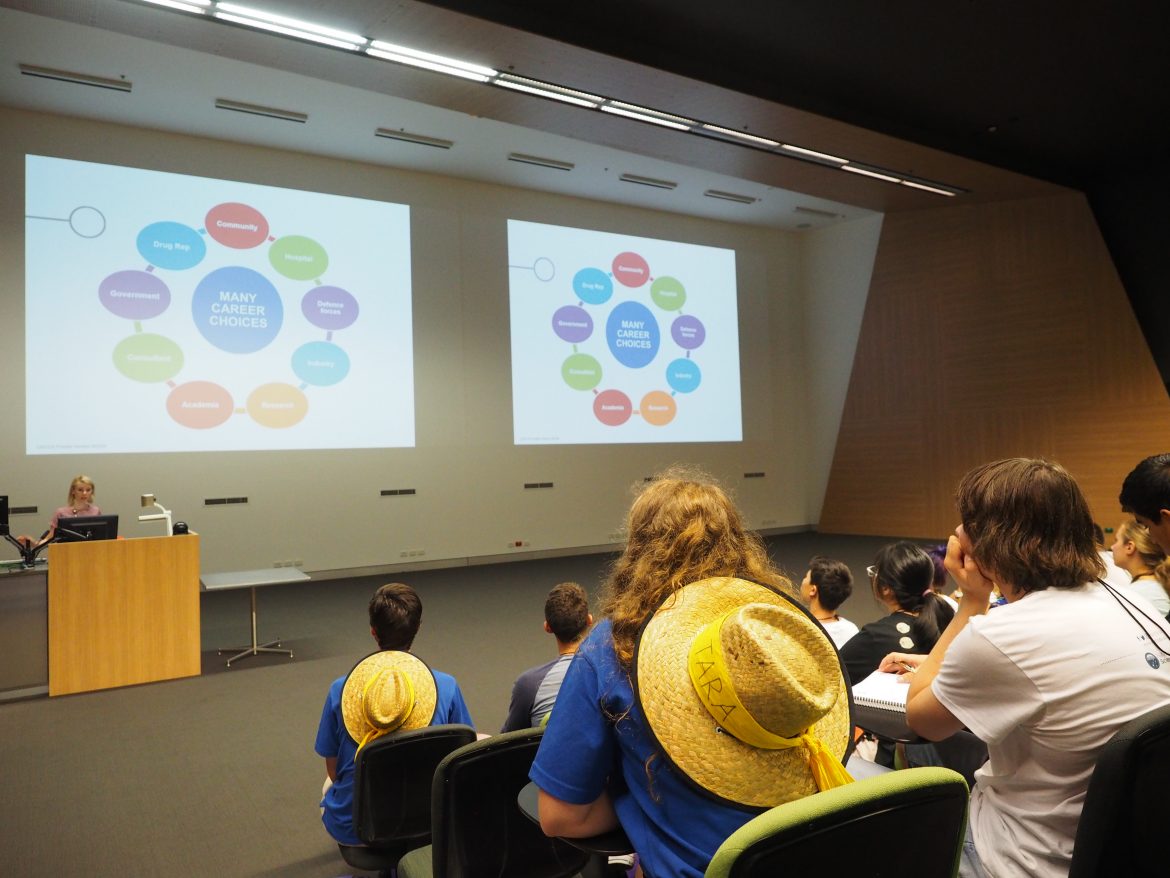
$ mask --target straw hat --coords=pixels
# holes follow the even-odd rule
[[[430,725],[437,699],[436,686],[432,672],[424,662],[408,652],[387,650],[373,653],[358,663],[349,674],[344,684],[341,699],[341,710],[344,723],[350,736],[361,745],[390,732],[421,728]]]
[[[840,763],[847,749],[851,727],[849,695],[837,651],[806,610],[791,599],[758,584],[726,576],[689,584],[670,595],[642,627],[634,653],[635,690],[650,729],[668,759],[700,789],[732,804],[757,808],[772,807],[850,780]]]

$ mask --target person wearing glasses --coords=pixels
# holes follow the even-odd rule
[[[891,652],[928,653],[954,615],[954,611],[943,597],[936,593],[933,588],[935,570],[933,561],[924,549],[910,541],[900,541],[885,546],[877,552],[874,565],[867,568],[874,597],[889,611],[889,615],[865,625],[839,651],[851,681],[855,685],[877,669],[885,656]]]

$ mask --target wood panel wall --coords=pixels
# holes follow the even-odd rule
[[[1084,197],[1074,194],[886,215],[819,526],[822,532],[940,538],[956,526],[953,493],[961,475],[976,464],[1011,456],[1043,456],[1060,462],[1076,476],[1102,526],[1115,526],[1122,518],[1117,500],[1121,481],[1138,459],[1170,449],[1170,401]]]

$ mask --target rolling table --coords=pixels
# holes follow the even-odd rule
[[[239,650],[226,661],[227,667],[231,668],[232,662],[247,656],[253,656],[263,653],[287,654],[292,659],[293,651],[281,648],[280,638],[260,645],[257,636],[257,603],[256,588],[264,586],[307,581],[311,578],[298,568],[267,568],[260,569],[200,575],[201,589],[208,592],[244,588],[250,588],[251,645],[244,647],[227,647],[218,649],[217,654],[222,655],[226,652]]]

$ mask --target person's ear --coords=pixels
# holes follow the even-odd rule
[[[547,620],[543,622],[543,629],[545,633],[552,634],[552,630]]]
[[[375,641],[380,647],[381,645],[378,639],[378,636],[375,628],[371,625],[370,632],[371,636],[373,637]]]
[[[594,618],[592,614],[590,613],[591,614],[587,614],[587,625],[592,625],[594,622]]]
[[[1159,516],[1157,524],[1162,525],[1170,524],[1170,509],[1163,509],[1165,508],[1159,510]]]

